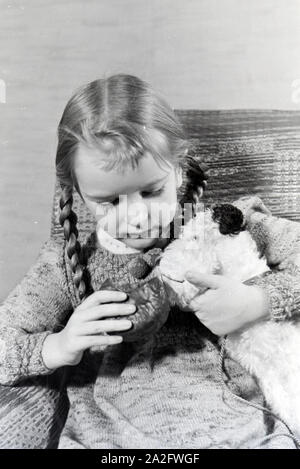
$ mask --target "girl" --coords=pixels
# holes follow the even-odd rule
[[[250,230],[263,245],[270,265],[283,263],[284,270],[246,285],[226,279],[195,275],[189,280],[210,288],[195,304],[196,316],[172,308],[165,324],[147,337],[131,342],[124,341],[122,335],[133,324],[125,317],[134,314],[136,306],[123,303],[127,296],[120,291],[100,289],[108,277],[121,290],[123,285],[138,286],[150,277],[157,256],[170,240],[163,235],[174,222],[176,202],[192,202],[195,208],[205,186],[204,174],[187,155],[188,144],[181,126],[172,110],[145,82],[133,76],[118,75],[94,81],[80,88],[68,102],[59,125],[56,163],[57,175],[61,185],[60,216],[66,242],[62,249],[51,239],[45,243],[34,266],[1,306],[1,402],[0,439],[2,447],[58,448],[218,448],[293,447],[293,441],[281,435],[283,425],[265,417],[259,410],[245,406],[224,392],[218,376],[219,345],[217,335],[234,331],[246,323],[263,318],[286,319],[296,313],[298,304],[299,272],[296,265],[298,224],[274,219],[258,198],[244,198],[237,202],[244,213]],[[226,359],[227,383],[230,389],[254,403],[262,403],[263,397],[255,382],[235,361]],[[78,242],[77,219],[72,209],[72,194],[74,187],[97,221],[97,228],[82,246]],[[267,434],[277,435],[276,441],[265,439]],[[159,215],[163,206],[167,208],[162,219]],[[273,221],[276,226],[276,237],[272,231]],[[67,401],[70,405],[66,420]]]

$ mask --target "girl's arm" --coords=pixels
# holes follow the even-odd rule
[[[11,292],[6,299],[0,306],[0,383],[6,385],[14,384],[23,378],[39,375],[49,374],[54,371],[47,368],[43,361],[41,353],[44,341],[48,335],[64,327],[63,321],[72,310],[71,298],[67,286],[67,281],[64,270],[63,248],[58,246],[54,240],[49,239],[43,245],[35,262],[23,279]]]
[[[246,228],[255,240],[261,254],[265,256],[269,266],[272,270],[266,274],[256,277],[244,283],[248,285],[255,285],[261,287],[267,292],[269,300],[269,314],[273,320],[284,320],[300,313],[300,223],[273,216],[263,203],[259,197],[243,197],[233,203],[241,209],[244,215],[246,223]]]

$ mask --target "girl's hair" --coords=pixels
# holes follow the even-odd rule
[[[100,150],[98,161],[104,169],[122,168],[126,165],[130,165],[134,168],[147,150],[158,161],[166,162],[166,159],[175,166],[181,166],[183,171],[183,183],[178,192],[179,203],[192,202],[193,208],[201,196],[206,183],[204,174],[197,163],[187,155],[188,145],[184,131],[174,112],[161,96],[154,92],[148,84],[135,76],[119,74],[103,79],[98,79],[80,87],[68,101],[58,127],[58,143],[56,157],[56,175],[62,190],[60,201],[60,222],[63,227],[67,253],[74,276],[74,282],[81,301],[87,294],[87,281],[84,263],[81,254],[81,247],[78,240],[77,217],[72,208],[74,186],[83,200],[74,171],[74,160],[77,149],[81,143]]]

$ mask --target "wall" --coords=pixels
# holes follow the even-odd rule
[[[0,27],[0,197],[1,246],[0,251],[0,299],[4,298],[25,273],[34,260],[41,244],[48,236],[54,179],[55,131],[65,103],[74,88],[84,82],[120,71],[139,75],[161,91],[175,108],[227,109],[234,108],[266,108],[299,109],[300,90],[300,0],[262,0],[71,0],[24,0],[20,1],[1,2]]]

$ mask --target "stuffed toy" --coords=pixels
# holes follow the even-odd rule
[[[181,235],[167,246],[160,260],[159,266],[162,277],[169,290],[169,297],[172,303],[177,305],[183,310],[189,311],[189,303],[196,294],[201,294],[201,290],[187,281],[185,277],[186,271],[194,269],[204,273],[221,274],[246,282],[253,277],[266,273],[270,271],[265,258],[260,256],[255,242],[249,232],[245,230],[245,223],[242,212],[232,204],[220,204],[198,213],[183,227]],[[300,428],[300,323],[286,321],[282,322],[277,322],[265,319],[248,326],[227,336],[225,347],[232,359],[236,360],[251,374],[255,376],[273,413],[280,417],[300,437]]]

